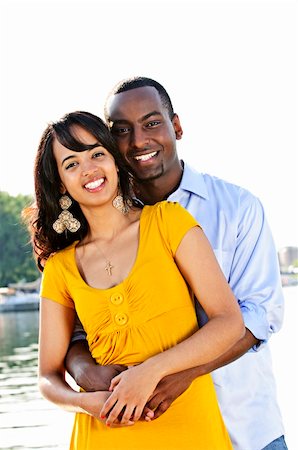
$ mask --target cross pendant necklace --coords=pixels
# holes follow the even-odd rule
[[[114,267],[111,263],[110,261],[106,261],[105,270],[110,277],[112,274],[112,270]]]
[[[101,248],[97,245],[96,241],[94,239],[93,243],[96,248],[100,253],[104,259],[105,260],[105,264],[104,269],[106,272],[108,276],[112,276],[112,269],[113,269],[116,267],[112,265],[111,261],[107,259],[104,253]]]

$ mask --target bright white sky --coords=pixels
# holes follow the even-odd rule
[[[1,14],[0,24],[1,70],[0,190],[15,194],[29,194],[33,192],[32,170],[34,157],[41,134],[48,122],[60,118],[64,113],[79,109],[92,112],[103,117],[103,104],[108,92],[120,79],[133,75],[142,75],[157,79],[167,88],[184,128],[184,138],[178,143],[179,155],[203,172],[207,172],[248,188],[262,200],[278,248],[289,245],[298,245],[297,180],[297,141],[296,82],[295,63],[297,59],[297,3],[293,0],[237,0],[233,1],[143,0],[96,1],[52,0],[0,0]]]

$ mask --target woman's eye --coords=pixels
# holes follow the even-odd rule
[[[71,168],[76,166],[77,164],[77,162],[73,162],[69,163],[68,166],[67,164],[65,168],[67,169],[65,170],[71,169]]]
[[[104,155],[104,153],[100,151],[96,152],[91,156],[94,158],[98,158]]]

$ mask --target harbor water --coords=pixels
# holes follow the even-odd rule
[[[39,311],[24,311],[22,312],[10,312],[0,313],[0,449],[11,450],[51,449],[60,450],[67,449],[73,418],[72,414],[64,412],[41,397],[37,385],[38,330]]]
[[[12,312],[0,313],[0,450],[22,450],[45,449],[66,450],[69,442],[73,418],[71,413],[64,412],[41,397],[37,387],[38,318],[38,311]],[[298,442],[296,429],[297,423],[297,378],[298,374],[295,342],[297,342],[296,324],[298,315],[298,285],[284,288],[286,307],[284,323],[282,330],[270,340],[279,401],[286,431],[286,438],[289,450],[294,450],[298,448]]]

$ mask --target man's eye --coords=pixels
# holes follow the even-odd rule
[[[158,126],[161,122],[159,121],[150,121],[147,125],[147,127],[151,128],[152,127]]]
[[[124,134],[129,132],[129,128],[127,127],[116,127],[118,128],[114,127],[116,128],[112,128],[112,134],[117,135],[119,135]]]

